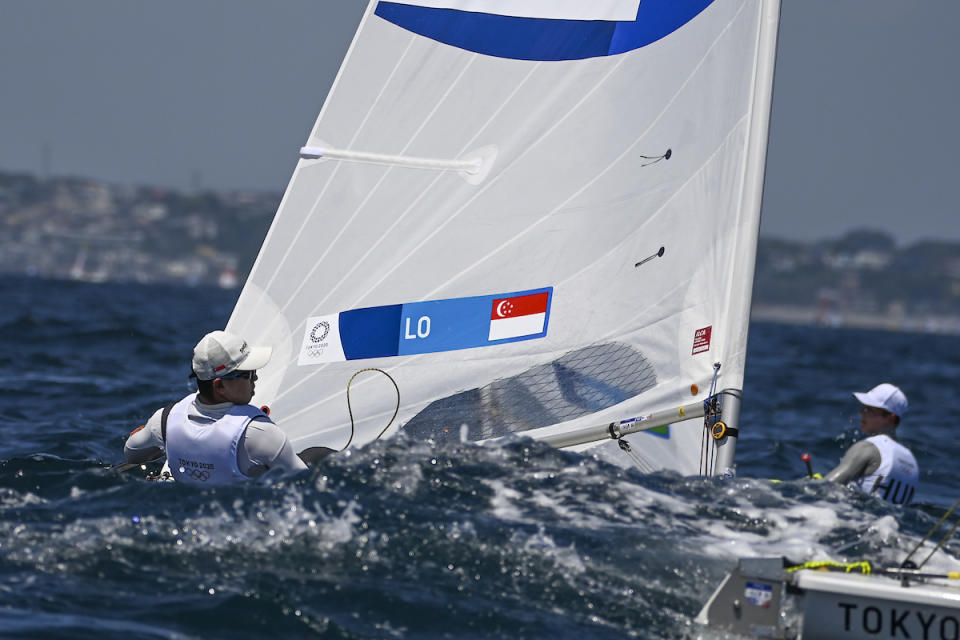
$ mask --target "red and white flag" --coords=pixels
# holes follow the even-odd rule
[[[492,341],[531,335],[542,333],[545,325],[549,301],[549,292],[541,292],[533,294],[493,300],[492,304],[490,328],[488,340]]]

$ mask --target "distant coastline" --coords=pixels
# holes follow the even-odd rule
[[[960,315],[920,315],[874,314],[851,312],[835,312],[825,315],[814,308],[801,306],[772,305],[754,302],[750,320],[802,326],[865,329],[889,331],[960,335]]]
[[[813,242],[800,242],[774,238],[761,238],[758,248],[754,285],[752,318],[792,324],[954,334],[960,333],[960,243],[929,240],[898,247],[891,236],[881,231],[864,229],[847,232],[842,237]]]
[[[92,282],[128,282],[215,286],[230,289],[243,285],[282,197],[282,193],[185,191],[154,187],[119,186],[83,178],[39,178],[30,174],[0,173],[0,273]],[[813,243],[763,237],[759,241],[755,274],[752,319],[791,324],[960,334],[960,242],[924,241],[899,248],[891,236],[881,231],[865,229]]]

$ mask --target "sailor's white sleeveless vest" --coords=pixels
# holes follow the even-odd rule
[[[191,420],[189,414],[195,395],[191,395],[178,402],[171,410],[167,421],[166,438],[166,449],[169,468],[175,480],[193,484],[214,486],[235,483],[250,479],[240,471],[237,462],[237,454],[239,442],[252,418],[266,415],[262,411],[250,405],[234,405],[225,416],[215,421]]]
[[[886,435],[876,435],[866,439],[876,446],[881,456],[881,464],[874,473],[859,480],[858,484],[862,491],[876,495],[893,504],[907,504],[912,500],[919,482],[918,466],[912,453],[905,447]]]

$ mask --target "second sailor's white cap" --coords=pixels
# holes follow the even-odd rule
[[[895,385],[887,383],[883,383],[878,385],[866,392],[853,392],[856,399],[866,406],[881,408],[889,412],[901,417],[905,414],[908,408],[908,402],[906,397],[902,391]]]

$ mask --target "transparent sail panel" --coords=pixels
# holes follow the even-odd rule
[[[538,366],[510,378],[495,381],[485,387],[468,390],[433,402],[404,425],[403,430],[415,436],[443,441],[464,439],[477,441],[548,426],[599,412],[636,396],[656,385],[656,374],[650,362],[630,346],[622,344],[605,344],[591,346],[569,353],[550,363]]]

